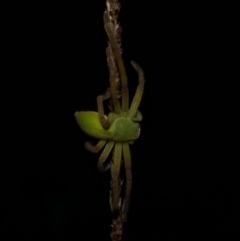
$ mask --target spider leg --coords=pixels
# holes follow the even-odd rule
[[[118,78],[117,74],[118,74],[115,66],[115,62],[114,62],[112,54],[111,47],[107,47],[106,49],[107,59],[110,75],[110,83],[111,95],[112,101],[114,108],[116,114],[120,114],[121,110],[120,104],[118,98],[117,88],[116,83],[116,78]]]
[[[104,140],[100,140],[94,147],[90,142],[86,142],[84,145],[87,150],[92,152],[94,153],[98,153],[103,147],[106,143],[108,141]]]
[[[110,164],[105,165],[105,163],[104,163],[109,155],[109,154],[111,151],[113,147],[114,143],[114,141],[110,140],[109,140],[104,149],[99,159],[98,163],[98,167],[99,171],[103,172],[107,170],[108,168],[109,170]]]
[[[125,196],[123,201],[122,212],[122,218],[123,222],[126,222],[127,220],[127,215],[129,207],[130,201],[130,197],[132,185],[132,181],[131,166],[131,156],[130,152],[129,145],[126,141],[124,144],[123,142],[123,152],[124,162],[126,174],[126,183]]]
[[[132,61],[131,62],[131,63],[135,69],[137,71],[139,80],[139,84],[138,86],[134,97],[130,108],[129,115],[129,116],[132,120],[135,116],[141,100],[144,89],[144,82],[145,84],[144,74],[142,69],[136,62]]]
[[[122,143],[117,142],[115,145],[113,156],[113,163],[111,172],[112,178],[112,205],[113,213],[118,215],[119,213],[119,207],[120,189],[119,176],[121,164],[122,148]]]
[[[111,26],[111,24],[107,15],[107,12],[105,12],[104,15],[104,26],[110,42],[111,46],[113,50],[114,54],[116,60],[120,75],[121,82],[122,102],[122,110],[123,112],[127,112],[129,107],[129,97],[127,81],[127,77],[125,68],[122,57],[121,51],[116,40],[115,34],[113,32]]]
[[[137,111],[136,114],[132,119],[134,122],[140,122],[142,119],[142,115],[140,111]]]
[[[101,95],[97,97],[97,105],[99,118],[100,122],[104,128],[108,128],[114,120],[114,115],[110,114],[109,114],[107,118],[106,117],[104,114],[104,112],[103,101],[110,98],[110,89],[108,89],[105,94],[106,95]]]

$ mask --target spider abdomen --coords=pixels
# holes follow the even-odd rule
[[[139,124],[132,121],[131,120],[130,118],[124,117],[118,117],[120,118],[116,118],[112,125],[114,125],[115,128],[113,137],[111,139],[115,140],[113,141],[123,142],[136,140],[138,137],[140,132],[140,128]]]
[[[83,131],[90,136],[101,139],[106,139],[104,140],[111,139],[114,133],[114,131],[111,127],[108,129],[104,129],[99,119],[99,115],[97,112],[91,111],[80,111],[82,112],[77,112],[75,113],[75,117],[77,121],[78,124]]]

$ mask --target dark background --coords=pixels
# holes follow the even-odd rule
[[[131,148],[133,163],[133,188],[129,219],[125,227],[125,241],[146,240],[189,240],[208,239],[239,240],[239,188],[237,184],[237,158],[230,157],[233,147],[229,136],[233,122],[231,107],[234,87],[229,88],[230,74],[234,65],[230,64],[235,31],[230,28],[235,16],[229,17],[227,8],[220,5],[187,5],[172,3],[166,4],[131,0],[123,0],[120,19],[123,30],[123,56],[128,74],[131,98],[137,86],[137,76],[130,64],[130,60],[135,60],[141,65],[145,73],[146,86],[140,109],[143,115],[141,136]],[[105,92],[109,85],[109,78],[105,53],[107,38],[104,30],[102,17],[106,1],[87,1],[80,4],[60,3],[54,5],[10,6],[8,15],[5,20],[7,28],[5,49],[7,53],[5,63],[7,73],[2,90],[3,106],[7,113],[3,118],[7,124],[2,126],[3,150],[1,174],[0,223],[0,240],[31,241],[54,240],[109,240],[111,216],[109,209],[109,173],[100,174],[96,167],[99,154],[93,154],[85,150],[83,145],[89,138],[78,128],[73,115],[76,110],[96,110],[96,97]]]

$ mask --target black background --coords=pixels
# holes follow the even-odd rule
[[[186,5],[173,3],[160,3],[123,0],[120,19],[123,30],[123,56],[128,74],[131,99],[137,86],[137,76],[130,64],[130,60],[135,60],[141,65],[145,73],[146,85],[140,109],[143,115],[141,136],[131,148],[133,163],[133,188],[129,219],[125,227],[125,241],[142,240],[183,240],[214,239],[221,237],[225,240],[238,240],[239,236],[239,202],[239,195],[235,162],[237,158],[230,157],[232,147],[229,135],[232,123],[231,100],[233,96],[232,91],[229,87],[230,73],[229,66],[233,35],[229,22],[228,10],[224,6],[199,4]],[[78,127],[73,115],[76,110],[96,110],[96,97],[107,89],[109,77],[105,53],[107,39],[103,26],[104,1],[87,1],[80,4],[74,3],[58,3],[54,5],[10,6],[8,16],[4,21],[8,24],[5,49],[7,53],[5,61],[7,73],[2,90],[3,104],[7,111],[3,118],[8,125],[3,125],[2,132],[7,134],[3,138],[3,152],[1,174],[1,195],[0,204],[1,218],[0,235],[1,240],[36,241],[41,240],[109,240],[111,218],[108,204],[109,192],[109,173],[101,174],[97,171],[96,165],[99,155],[87,152],[82,145],[89,139]],[[5,96],[5,90],[11,90]]]

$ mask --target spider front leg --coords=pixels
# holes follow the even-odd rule
[[[111,29],[111,24],[107,15],[107,12],[105,12],[104,15],[104,26],[107,34],[113,51],[117,64],[120,75],[121,82],[121,86],[122,106],[122,112],[127,112],[129,107],[129,97],[128,82],[125,68],[124,63],[123,61],[120,47],[119,47],[114,33],[112,27]]]
[[[141,112],[139,111],[137,111],[136,115],[131,119],[135,122],[140,122],[142,119],[143,118]]]
[[[116,114],[120,114],[121,113],[121,109],[119,101],[120,95],[118,95],[117,86],[118,73],[116,67],[115,62],[113,58],[114,58],[112,51],[112,49],[110,46],[106,48],[107,61],[109,69],[110,75],[110,81],[111,99],[113,104],[114,110]]]
[[[139,84],[137,88],[136,92],[131,105],[129,113],[129,117],[132,119],[136,116],[137,110],[141,101],[144,89],[145,80],[144,77],[144,73],[142,69],[136,62],[132,61],[131,62],[131,63],[138,74],[138,78]]]

